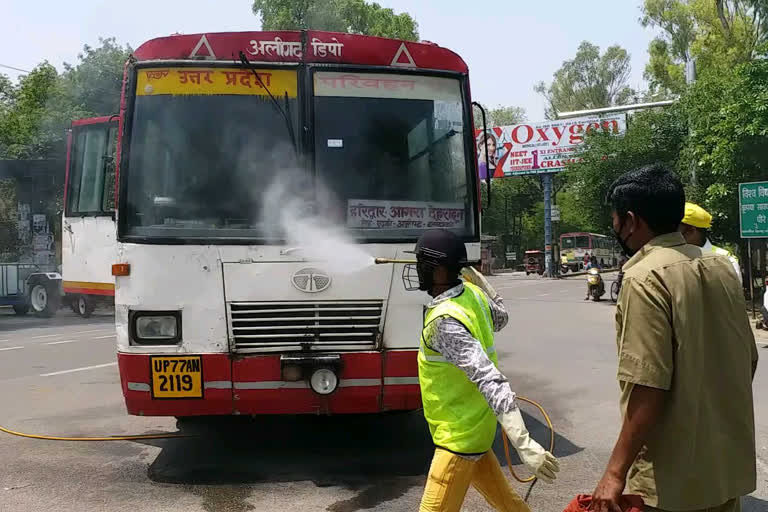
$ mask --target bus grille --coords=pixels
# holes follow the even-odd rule
[[[360,346],[375,346],[382,322],[383,301],[379,300],[359,301],[308,302],[267,302],[229,303],[230,330],[236,352],[274,348],[283,348],[297,350],[321,346],[345,347]]]

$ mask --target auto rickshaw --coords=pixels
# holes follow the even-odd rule
[[[545,253],[540,250],[529,250],[525,252],[525,270],[527,275],[534,273],[541,275],[543,275],[545,268]]]

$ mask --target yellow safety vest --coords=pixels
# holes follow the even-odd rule
[[[720,247],[712,245],[711,247],[713,252],[719,255],[725,256],[727,257],[737,259],[729,251]]]
[[[430,322],[440,317],[448,316],[462,323],[474,338],[478,340],[494,365],[499,364],[494,345],[493,327],[488,299],[479,287],[467,282],[462,293],[457,297],[447,300],[428,310],[425,316],[418,358],[419,377],[424,413],[435,445],[456,453],[467,454],[480,454],[489,451],[494,440],[496,429],[495,415],[476,385],[470,381],[464,372],[426,345],[425,331]]]

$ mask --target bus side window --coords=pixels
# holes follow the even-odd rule
[[[96,215],[105,214],[112,215],[114,211],[114,158],[108,158],[108,148],[115,146],[110,143],[110,135],[116,142],[116,135],[111,135],[112,130],[102,123],[80,127],[75,127],[73,131],[73,141],[69,173],[66,210],[68,215]]]

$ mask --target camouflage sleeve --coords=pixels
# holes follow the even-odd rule
[[[508,322],[508,314],[505,308],[502,296],[497,294],[496,298],[489,298],[488,302],[490,307],[494,331],[498,332],[506,326]]]
[[[473,337],[463,324],[450,317],[440,317],[431,322],[426,331],[426,342],[429,347],[438,352],[449,362],[453,364],[465,373],[471,382],[475,384],[491,408],[497,416],[514,410],[517,406],[515,400],[515,394],[511,389],[507,379],[490,359],[482,347],[481,343]],[[506,323],[506,312],[504,312],[504,323]]]

